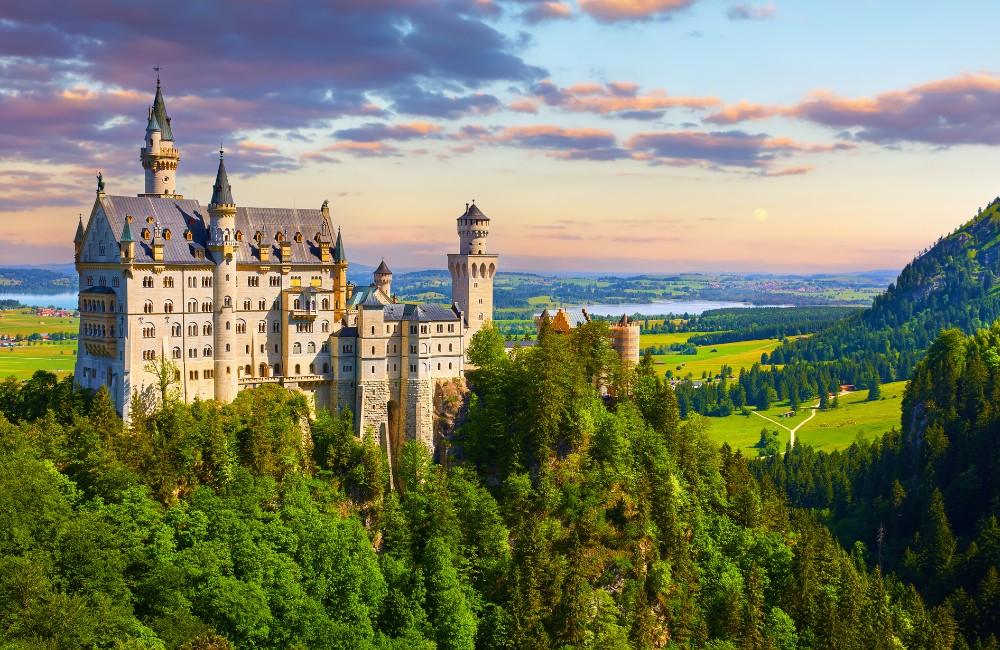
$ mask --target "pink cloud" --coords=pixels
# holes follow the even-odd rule
[[[614,115],[649,119],[661,117],[665,110],[673,108],[704,109],[720,106],[723,102],[718,97],[671,96],[663,89],[654,89],[644,94],[639,94],[639,88],[635,83],[619,82],[610,82],[606,84],[584,83],[561,88],[548,79],[532,86],[536,100],[550,106],[573,112],[588,113],[600,115]]]
[[[578,0],[579,9],[599,22],[606,23],[647,20],[655,17],[666,16],[683,10],[694,4],[697,0]]]

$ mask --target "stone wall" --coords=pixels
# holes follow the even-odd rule
[[[451,447],[451,442],[457,429],[464,423],[467,415],[470,395],[468,384],[464,378],[456,378],[449,380],[439,380],[435,382],[433,401],[434,411],[434,429],[433,436],[436,461],[447,465]]]

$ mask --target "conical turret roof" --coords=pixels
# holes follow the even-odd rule
[[[131,230],[129,221],[125,220],[120,239],[120,243],[134,243],[134,238]]]
[[[224,164],[223,153],[220,149],[220,158],[217,176],[213,189],[210,205],[235,205],[231,189],[226,170]]]
[[[489,218],[473,203],[467,205],[466,211],[458,218],[472,218],[489,220]]]
[[[392,272],[386,264],[383,259],[380,264],[377,268],[374,273],[376,275],[392,275]]]
[[[173,141],[173,137],[169,118],[167,114],[159,80],[158,77],[156,91],[153,106],[153,115],[160,127],[162,140]]]
[[[74,243],[79,243],[83,242],[84,238],[84,228],[82,224],[82,214],[78,223],[78,226],[74,240]]]
[[[155,131],[161,131],[162,134],[162,129],[157,118],[154,111],[150,110],[150,114],[146,129],[147,133]]]
[[[337,236],[334,249],[333,256],[335,263],[342,263],[347,261],[340,230],[338,227]]]

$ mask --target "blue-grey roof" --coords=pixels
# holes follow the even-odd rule
[[[210,264],[211,260],[195,258],[195,251],[206,249],[208,241],[208,211],[195,200],[158,197],[106,196],[97,198],[114,233],[123,233],[127,215],[133,216],[132,229],[136,237],[135,258],[136,263],[152,263],[151,243],[137,236],[144,227],[152,231],[157,220],[163,230],[171,230],[171,239],[164,241],[164,262],[171,264]],[[274,238],[278,231],[288,231],[292,264],[322,264],[322,254],[314,236],[321,231],[324,216],[319,209],[297,209],[237,207],[236,228],[242,235],[242,241],[237,241],[236,261],[256,264],[259,260],[259,248],[254,236],[257,231],[262,233],[262,245],[270,248],[270,263],[277,264],[280,259],[280,246]],[[296,242],[293,235],[297,232],[302,233],[302,242]],[[189,228],[193,239],[188,242],[184,235]],[[154,224],[146,224],[149,217],[153,218]]]
[[[122,231],[120,239],[120,243],[134,243],[134,237],[131,230],[130,225],[126,218]]]
[[[454,321],[460,319],[455,310],[434,304],[390,304],[383,307],[383,318],[387,321],[393,320],[406,321]]]
[[[346,255],[343,244],[340,229],[338,228],[336,241],[333,253],[333,258],[335,263],[346,262]]]
[[[482,220],[490,220],[473,202],[471,205],[467,206],[466,210],[460,218],[474,218]]]
[[[85,294],[94,294],[111,295],[115,295],[116,293],[114,289],[109,287],[90,287],[81,290],[80,293]]]
[[[148,123],[147,122],[146,132],[159,131],[163,132],[154,112],[150,111],[150,115]]]
[[[392,300],[387,296],[375,285],[361,286],[353,286],[353,292],[348,298],[347,303],[347,307],[357,307],[363,305],[370,305],[389,304]]]
[[[358,337],[358,327],[343,327],[334,335],[337,337]]]
[[[571,327],[579,327],[589,322],[590,320],[584,309],[580,308],[563,308],[562,310],[566,316]]]

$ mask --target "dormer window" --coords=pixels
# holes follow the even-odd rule
[[[172,233],[169,229],[165,229],[163,233],[163,235],[164,239],[169,241],[172,237]]]
[[[191,230],[190,229],[186,229],[184,235],[186,240],[189,241],[193,241],[193,234]]]
[[[277,232],[275,236],[275,240],[280,243],[283,242],[283,236],[281,232]]]
[[[294,237],[296,242],[298,243],[302,243],[303,239],[303,238],[300,232],[296,232]]]
[[[151,237],[150,232],[148,228],[143,228],[141,232],[141,236],[143,240],[148,241],[149,241]]]
[[[148,216],[146,222],[149,224],[153,224],[154,222],[154,218],[150,216],[149,218]]]
[[[262,241],[263,237],[262,233],[259,231],[257,231],[254,236],[254,238],[258,245]]]
[[[235,236],[236,241],[241,242],[243,241],[243,235],[241,231],[237,230]]]

